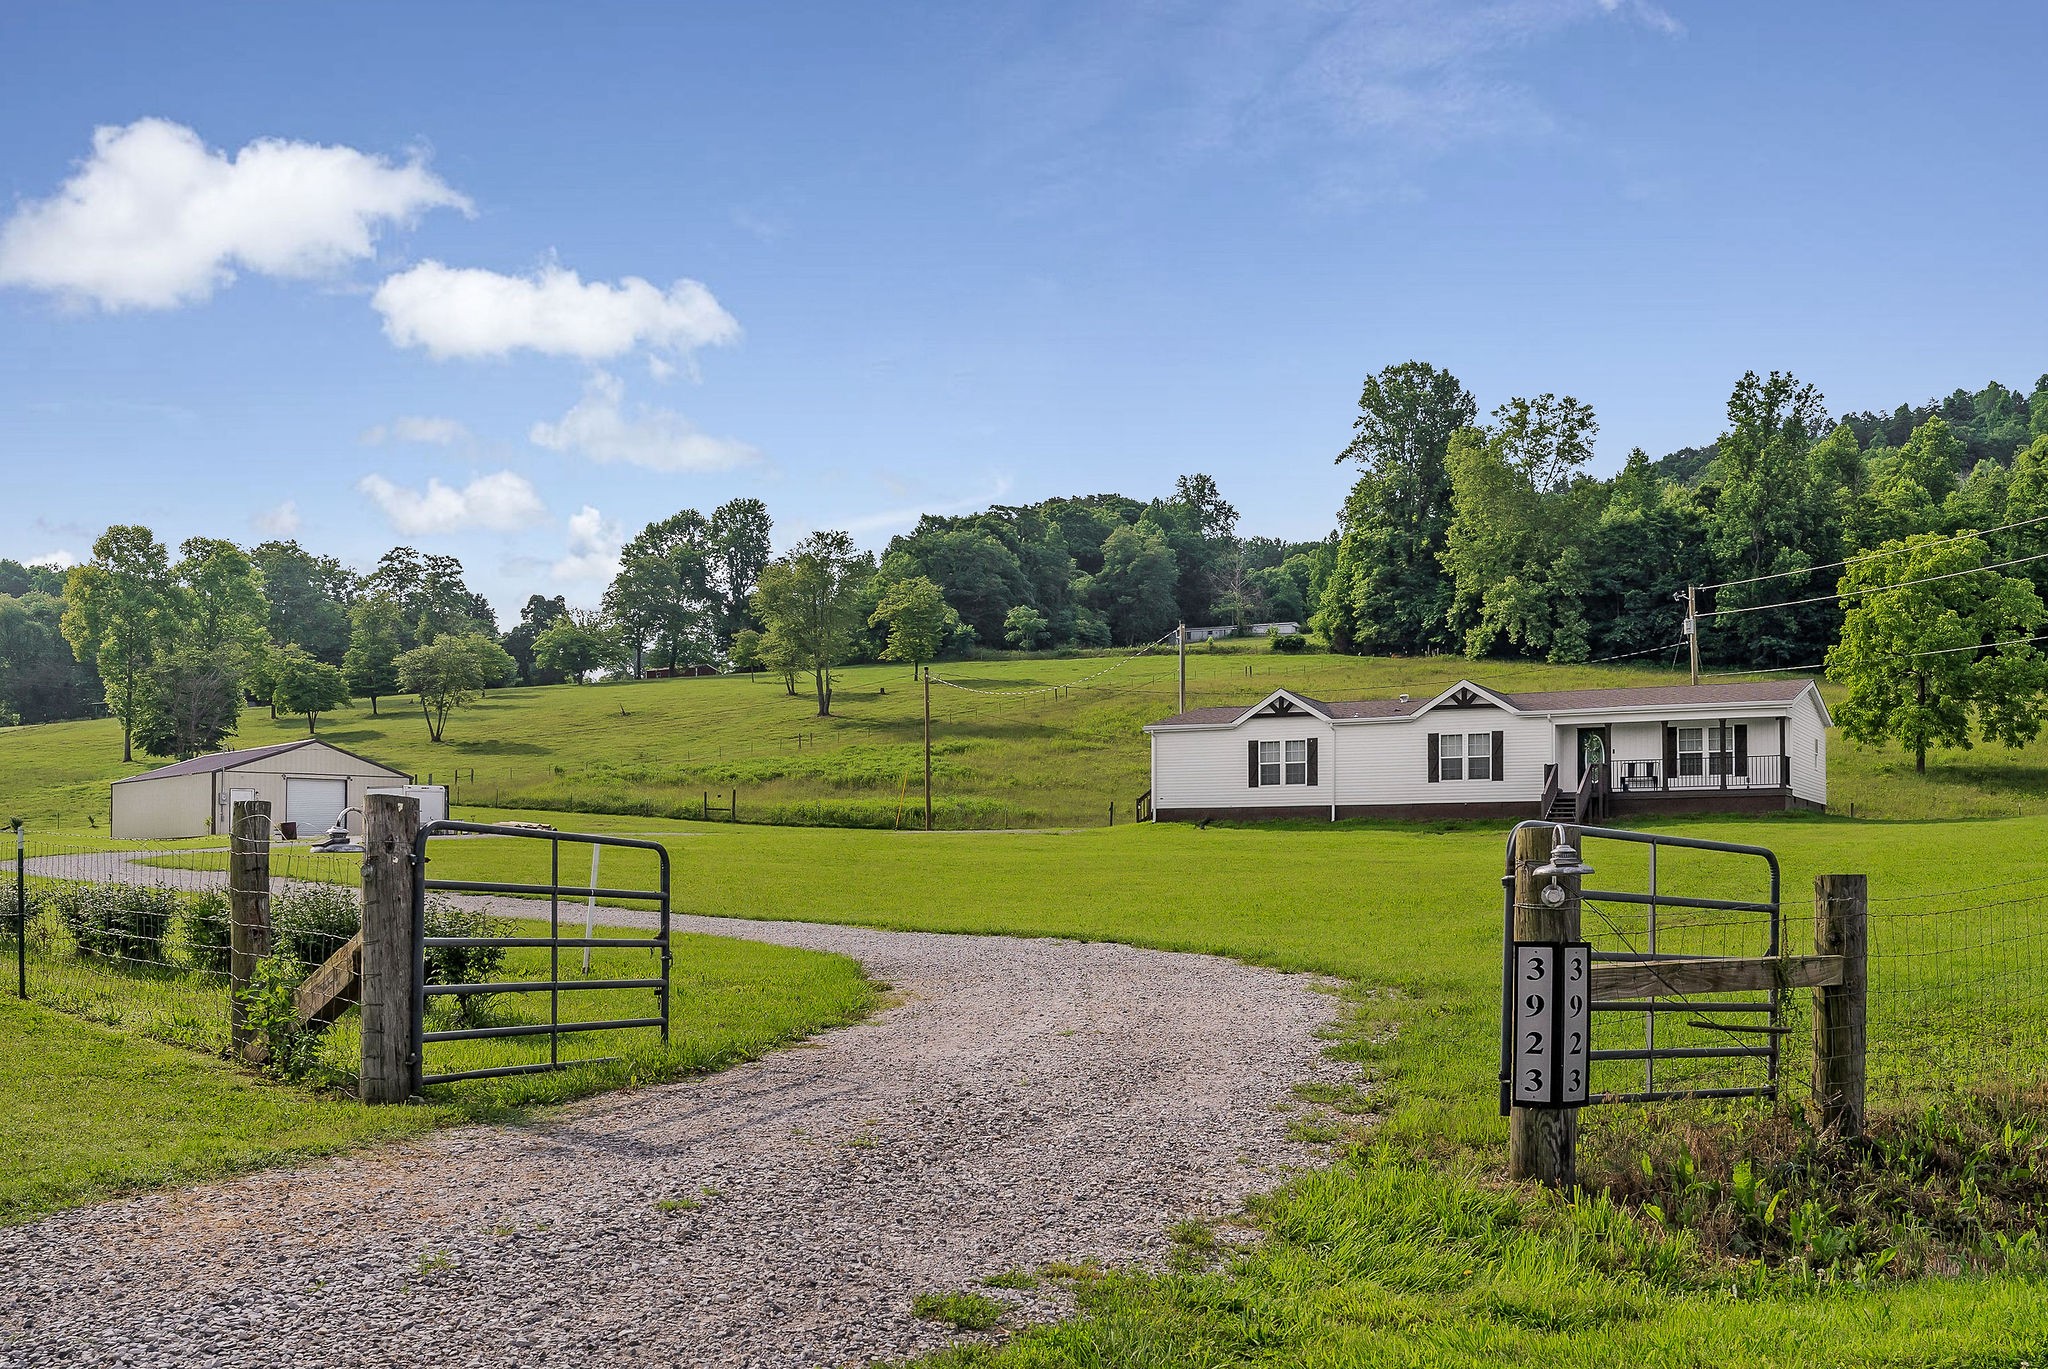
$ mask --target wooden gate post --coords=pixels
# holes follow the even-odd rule
[[[229,875],[230,919],[230,1022],[232,1051],[247,1059],[256,1043],[247,1022],[243,994],[250,985],[258,962],[269,954],[271,937],[269,869],[271,830],[269,801],[243,800],[234,803],[231,812]]]
[[[1813,1089],[1821,1128],[1844,1138],[1861,1137],[1865,1114],[1868,926],[1866,875],[1820,875],[1815,878],[1815,953],[1842,956],[1841,984],[1814,989],[1814,1048]]]
[[[418,799],[409,796],[372,794],[366,803],[364,859],[362,866],[363,908],[362,925],[360,1098],[366,1104],[403,1103],[417,1091],[420,1068],[418,1045],[413,1039],[415,953],[411,904],[413,885],[413,844],[420,825]]]
[[[1545,905],[1538,886],[1550,883],[1547,877],[1539,881],[1532,872],[1550,859],[1555,829],[1548,826],[1522,827],[1516,832],[1513,936],[1516,941],[1570,942],[1579,940],[1581,896],[1579,876],[1559,876],[1565,898],[1555,906]],[[1575,1154],[1579,1120],[1575,1108],[1534,1108],[1515,1106],[1510,1111],[1509,1177],[1518,1180],[1533,1180],[1565,1188],[1575,1183]],[[1566,827],[1566,838],[1576,846],[1577,828]]]

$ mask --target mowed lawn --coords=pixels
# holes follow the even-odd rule
[[[922,690],[903,666],[860,666],[840,672],[832,717],[819,719],[808,693],[793,697],[767,676],[668,680],[501,690],[451,718],[445,743],[430,744],[417,709],[405,698],[385,699],[378,718],[360,703],[322,717],[322,737],[417,775],[455,783],[458,804],[674,817],[729,812],[736,793],[741,821],[921,825]],[[1174,661],[1168,653],[1148,656],[1027,657],[939,663],[938,677],[981,690],[1061,690],[1017,696],[933,688],[935,808],[939,825],[954,828],[1094,826],[1127,819],[1149,780],[1143,725],[1175,710]],[[1277,655],[1250,641],[1189,651],[1189,704],[1251,702],[1282,684],[1323,699],[1429,693],[1463,676],[1507,690],[1669,683],[1681,675],[1626,666],[1562,667],[1516,662]],[[1851,746],[1835,739],[1831,796],[1837,811],[1881,818],[1996,816],[2048,811],[2048,740],[2011,753],[1999,747],[1934,756],[1927,777],[1915,777],[1908,757]],[[121,763],[118,725],[100,720],[0,730],[0,817],[20,814],[38,829],[105,827],[108,782],[154,762]],[[250,709],[233,744],[250,747],[305,736],[304,722]]]
[[[1532,1199],[1498,1184],[1506,1137],[1493,1096],[1503,829],[1400,826],[1139,827],[1066,833],[875,833],[702,825],[669,841],[684,910],[744,916],[788,917],[911,929],[1111,939],[1338,976],[1351,985],[1352,1029],[1337,1049],[1362,1061],[1382,1088],[1371,1147],[1286,1187],[1258,1208],[1270,1241],[1230,1272],[1111,1279],[1088,1285],[1080,1319],[960,1361],[1062,1366],[1231,1364],[1386,1365],[2016,1365],[2048,1351],[2048,1285],[2034,1272],[1858,1287],[1749,1273],[1717,1285],[1686,1259],[1684,1237],[1653,1241],[1617,1210]],[[1956,891],[2041,873],[2039,820],[1875,823],[1796,818],[1684,822],[1668,830],[1771,847],[1783,861],[1787,946],[1810,936],[1812,879],[1818,873],[1868,873],[1875,898]],[[1665,853],[1663,886],[1739,897],[1762,892],[1758,868]],[[1640,850],[1594,843],[1605,885],[1641,887]],[[477,863],[514,869],[512,854],[479,845],[443,854],[445,874]],[[1793,1042],[1787,1072],[1803,1070],[1802,1042]],[[1935,957],[1919,958],[1929,979],[1945,973]],[[2010,895],[1969,893],[1957,905]],[[2003,1006],[2028,1012],[2024,991]]]
[[[1268,1243],[1224,1271],[1089,1280],[1077,1320],[1019,1336],[993,1362],[1025,1365],[1348,1364],[1762,1365],[1766,1363],[2015,1365],[2048,1349],[2048,1284],[2028,1273],[1862,1286],[1743,1272],[1715,1282],[1687,1254],[1684,1234],[1653,1236],[1613,1208],[1575,1207],[1502,1187],[1498,1178],[1504,1135],[1492,1094],[1502,828],[1374,825],[1225,827],[1141,826],[1066,832],[924,834],[613,820],[610,829],[667,830],[680,911],[857,923],[899,928],[1111,939],[1332,975],[1347,983],[1351,1028],[1336,1048],[1362,1061],[1378,1085],[1375,1140],[1258,1204]],[[1878,897],[1940,893],[2038,873],[2039,820],[1883,823],[1784,818],[1686,822],[1673,830],[1769,845],[1784,859],[1788,941],[1796,946],[1814,873],[1866,872]],[[437,874],[532,877],[546,858],[543,842],[448,841],[435,848]],[[1662,871],[1668,886],[1737,894],[1753,890],[1755,875],[1675,862]],[[1598,848],[1603,876],[1626,888],[1641,873],[1618,848]],[[261,1163],[280,1147],[244,1144],[234,1162]],[[266,1088],[231,1075],[221,1087]]]
[[[0,1223],[139,1189],[202,1179],[411,1136],[463,1121],[520,1119],[534,1107],[596,1092],[715,1071],[868,1013],[877,999],[874,987],[846,957],[718,937],[677,936],[671,990],[671,1046],[661,1050],[652,1032],[592,1034],[574,1042],[572,1054],[617,1053],[619,1061],[561,1073],[472,1081],[431,1090],[431,1102],[416,1107],[364,1108],[343,1093],[279,1085],[217,1059],[30,1003],[0,1002]],[[545,1058],[545,1042],[452,1043],[430,1047],[429,1068],[445,1071]],[[564,1017],[644,1015],[652,1004],[618,992],[565,996]],[[545,1019],[544,996],[497,999],[489,1009],[493,1023]],[[101,973],[105,1017],[151,987]],[[597,952],[592,975],[651,972],[618,962],[647,952]],[[331,1035],[327,1050],[339,1061],[356,1043],[353,1013]],[[507,978],[534,978],[541,966],[514,962],[506,967]],[[575,953],[564,953],[565,970],[575,971]]]

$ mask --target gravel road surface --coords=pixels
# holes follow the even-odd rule
[[[915,1294],[974,1288],[984,1276],[1054,1261],[1130,1264],[1160,1259],[1174,1221],[1225,1214],[1313,1157],[1287,1136],[1291,1085],[1352,1076],[1319,1050],[1335,1003],[1314,981],[1211,957],[1064,941],[891,932],[839,926],[676,917],[676,928],[846,953],[896,991],[897,1003],[872,1020],[714,1077],[589,1099],[529,1125],[457,1128],[402,1147],[99,1205],[0,1232],[0,1365],[614,1365],[835,1366],[915,1354],[960,1338],[951,1328],[912,1316]],[[984,1291],[1011,1304],[1008,1326],[1063,1313],[1056,1293]]]

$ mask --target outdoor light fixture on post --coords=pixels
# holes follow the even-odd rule
[[[1540,887],[1539,896],[1544,905],[1553,909],[1562,907],[1569,894],[1560,881],[1562,877],[1582,877],[1593,873],[1593,868],[1582,863],[1562,823],[1554,827],[1553,844],[1549,861],[1531,872],[1535,879],[1548,881]]]

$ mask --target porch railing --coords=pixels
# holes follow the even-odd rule
[[[1781,754],[1751,753],[1744,756],[1724,753],[1681,753],[1676,770],[1669,772],[1663,760],[1619,760],[1612,762],[1614,791],[1622,793],[1669,792],[1730,789],[1782,789],[1788,784],[1789,758]]]

